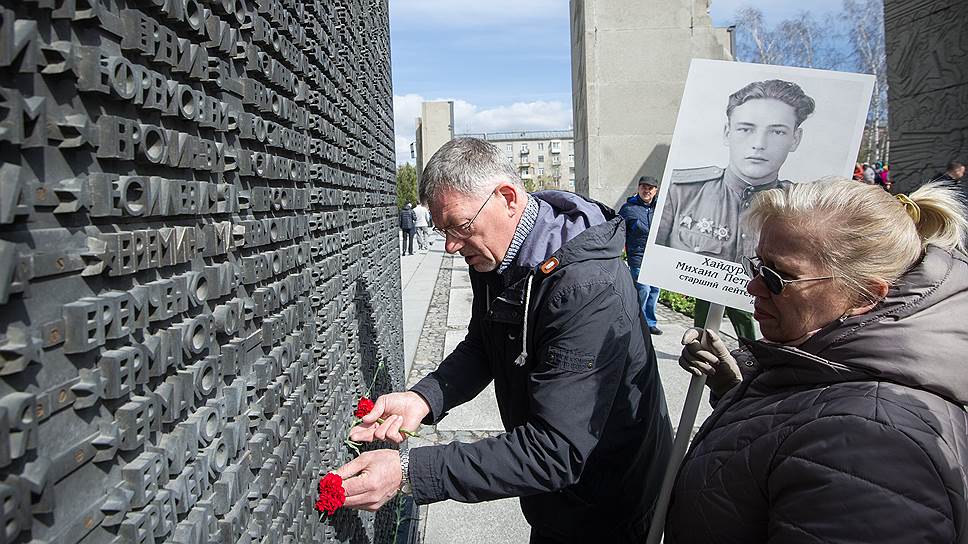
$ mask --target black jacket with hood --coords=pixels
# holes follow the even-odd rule
[[[466,337],[435,371],[413,387],[432,407],[427,423],[436,423],[452,408],[473,398],[493,380],[506,434],[481,441],[411,449],[409,474],[416,502],[422,504],[451,499],[470,503],[518,495],[525,516],[538,535],[566,542],[612,537],[624,542],[644,536],[671,448],[671,428],[651,341],[627,267],[620,258],[625,243],[624,221],[608,208],[569,192],[545,191],[531,195],[540,204],[537,220],[509,269],[500,274],[470,271],[473,299],[472,316]]]
[[[930,247],[922,261],[898,281],[885,300],[868,313],[831,323],[798,348],[752,341],[736,352],[745,380],[724,395],[698,433],[678,475],[667,519],[665,543],[968,543],[968,417],[963,406],[968,400],[968,266],[965,255]]]

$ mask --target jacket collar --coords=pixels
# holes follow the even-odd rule
[[[785,182],[778,179],[772,182],[760,185],[752,185],[743,180],[736,175],[727,167],[723,174],[723,180],[728,189],[737,196],[744,202],[748,202],[759,192],[780,187],[791,182]]]
[[[542,191],[532,194],[539,206],[538,216],[532,229],[511,265],[502,273],[493,272],[481,273],[471,270],[472,275],[479,274],[491,290],[491,297],[489,315],[492,320],[511,323],[522,323],[524,296],[528,277],[534,275],[533,293],[537,293],[543,280],[576,262],[620,256],[625,243],[624,220],[606,206],[575,194],[558,191]],[[538,267],[553,256],[559,263],[545,274]]]

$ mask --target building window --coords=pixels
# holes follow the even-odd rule
[[[551,150],[554,151],[559,151],[560,149],[560,142],[551,142]]]
[[[543,163],[544,161],[544,156],[542,155],[538,155],[538,161],[539,163]]]
[[[537,168],[537,175],[542,176],[540,175],[544,175],[544,168]]]
[[[521,144],[521,153],[527,153],[529,152],[528,147],[529,146],[525,143],[526,144]]]
[[[508,153],[512,153],[513,151],[513,144],[507,144],[506,146],[506,150]]]
[[[569,168],[571,174],[572,172],[572,175],[575,171],[575,167],[573,166]]]
[[[552,157],[552,163],[555,164],[560,164],[560,157],[556,155]]]
[[[540,151],[544,150],[544,144],[543,142],[539,142],[537,145],[537,149]]]

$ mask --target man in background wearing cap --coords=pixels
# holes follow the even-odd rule
[[[626,220],[626,250],[629,268],[637,289],[639,302],[651,333],[655,335],[663,334],[657,326],[657,320],[655,310],[660,290],[657,287],[639,283],[638,278],[649,233],[654,213],[659,183],[653,176],[641,176],[638,180],[637,194],[629,197],[618,213]]]

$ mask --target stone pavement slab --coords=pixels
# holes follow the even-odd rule
[[[463,430],[504,431],[496,399],[493,382],[472,400],[455,408],[437,424],[438,431],[458,431]],[[448,330],[446,336],[444,353],[449,354],[464,337],[467,332],[463,330]]]
[[[470,277],[466,265],[462,265],[461,267],[455,267],[452,276],[452,288],[471,288]]]
[[[430,235],[430,250],[425,253],[419,252],[415,254],[401,257],[401,279],[405,369],[405,374],[409,373],[414,359],[420,334],[429,308],[438,272],[444,255],[442,239],[435,235]]]
[[[473,295],[471,287],[452,288],[450,292],[449,307],[447,322],[448,328],[465,328],[470,321],[471,317]],[[452,275],[459,275],[460,271],[454,271]]]
[[[451,501],[447,501],[430,505],[428,509],[428,519],[423,544],[525,544],[529,542],[530,528],[520,512],[519,499],[509,498],[484,503],[468,504]],[[434,520],[447,520],[447,523],[435,523]],[[517,511],[517,516],[509,515]]]

